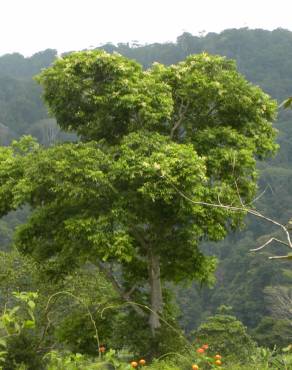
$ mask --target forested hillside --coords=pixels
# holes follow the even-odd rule
[[[229,235],[223,242],[206,244],[202,247],[207,254],[217,255],[219,261],[216,274],[217,280],[213,287],[194,285],[175,289],[177,293],[177,301],[181,309],[181,323],[188,333],[197,328],[200,323],[209,316],[214,314],[219,306],[223,304],[232,306],[233,312],[251,331],[260,343],[270,346],[275,343],[284,344],[287,336],[287,323],[281,318],[273,316],[271,297],[275,297],[277,289],[288,287],[292,283],[291,262],[279,262],[268,260],[268,256],[282,249],[277,245],[273,245],[256,254],[248,252],[279,230],[262,220],[248,216],[245,229]],[[157,62],[170,65],[185,59],[188,55],[204,52],[226,56],[236,60],[239,71],[250,81],[259,86],[279,103],[292,94],[292,32],[281,29],[271,31],[243,29],[224,30],[221,34],[210,33],[199,37],[186,33],[178,37],[176,43],[141,45],[117,44],[119,45],[106,44],[102,48],[108,52],[117,52],[139,62],[146,68]],[[0,56],[0,145],[7,145],[14,139],[24,134],[30,134],[36,137],[43,145],[48,146],[55,142],[76,139],[76,137],[65,133],[57,126],[53,117],[49,117],[40,96],[41,89],[32,77],[48,66],[55,60],[57,54],[55,50],[44,50],[27,59],[18,54]],[[277,122],[279,151],[275,157],[259,164],[260,176],[258,193],[262,194],[256,203],[259,210],[266,215],[286,224],[292,217],[292,113],[280,109]],[[9,250],[14,228],[24,221],[29,209],[11,213],[0,221],[0,244],[2,250]]]

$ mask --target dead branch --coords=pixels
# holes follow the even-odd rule
[[[258,251],[262,249],[274,241],[278,242],[279,243],[283,244],[289,247],[289,244],[279,239],[273,237],[270,239],[262,245],[254,249],[249,250],[253,252],[254,252]]]
[[[239,198],[240,202],[243,206],[223,205],[219,199],[219,204],[200,201],[196,201],[192,199],[181,191],[181,190],[177,188],[175,184],[168,178],[173,187],[181,197],[182,197],[193,204],[198,205],[211,207],[225,209],[229,211],[236,212],[240,212],[253,215],[254,216],[264,220],[274,225],[279,227],[286,234],[287,242],[281,240],[276,238],[272,238],[266,242],[262,245],[250,251],[257,251],[262,249],[269,245],[273,241],[277,241],[277,242],[286,246],[292,250],[292,244],[289,232],[287,227],[279,222],[271,218],[264,215],[257,210],[248,207],[244,205],[241,198]],[[268,259],[292,259],[292,253],[284,256],[272,256]],[[162,177],[166,177],[165,173]],[[238,186],[237,189],[238,192]]]

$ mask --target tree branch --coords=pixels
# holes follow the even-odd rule
[[[212,207],[217,208],[225,209],[229,211],[247,213],[264,220],[277,226],[282,229],[286,236],[287,242],[281,240],[276,238],[272,238],[265,243],[261,246],[250,251],[257,251],[262,249],[268,245],[274,240],[280,243],[285,245],[292,250],[292,244],[289,232],[286,226],[275,220],[271,218],[264,215],[257,210],[246,207],[242,202],[241,198],[239,198],[242,205],[241,207],[237,206],[227,205],[222,204],[219,200],[220,204],[212,203],[201,201],[195,201],[185,194],[179,189],[176,186],[172,181],[168,178],[173,187],[181,197],[182,197],[193,204]],[[270,259],[292,259],[292,255],[288,255],[284,256],[274,256],[268,258]],[[162,177],[166,177],[164,174]]]
[[[102,273],[103,273],[106,278],[112,285],[114,289],[117,293],[121,299],[129,303],[130,305],[139,316],[145,317],[146,315],[144,311],[139,307],[136,305],[131,304],[130,297],[130,296],[136,288],[136,286],[132,287],[130,291],[129,292],[125,292],[116,279],[111,271],[104,266],[101,262],[98,262],[98,267]]]
[[[249,251],[255,252],[260,250],[264,248],[268,245],[274,241],[275,241],[281,244],[285,244],[284,245],[289,247],[289,244],[279,239],[273,237],[270,239],[262,245],[254,249],[252,249]]]
[[[189,100],[185,106],[183,103],[183,99],[182,101],[179,110],[178,115],[178,119],[174,124],[171,130],[170,137],[172,139],[173,139],[175,131],[178,129],[182,122],[183,118],[184,118],[189,106]]]
[[[270,256],[269,259],[283,259],[288,260],[292,259],[292,256],[288,254],[289,255],[279,256]]]

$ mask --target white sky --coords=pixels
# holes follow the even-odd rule
[[[19,52],[27,56],[47,48],[54,48],[60,52],[81,49],[99,45],[106,42],[130,42],[134,40],[144,43],[175,41],[177,36],[186,31],[196,35],[201,31],[214,32],[219,32],[227,28],[239,28],[243,27],[268,29],[272,30],[279,27],[292,30],[292,0],[127,0],[0,0],[0,55],[13,52]]]

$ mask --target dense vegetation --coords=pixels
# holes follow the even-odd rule
[[[196,334],[204,333],[201,344],[208,340],[212,352],[218,351],[236,362],[253,357],[255,363],[264,359],[274,368],[281,365],[274,363],[270,352],[257,352],[254,341],[271,349],[276,345],[280,348],[287,347],[290,342],[291,314],[277,311],[277,304],[280,293],[288,296],[291,283],[290,263],[270,261],[266,258],[273,252],[282,250],[277,244],[257,255],[248,253],[249,249],[268,239],[277,229],[271,229],[270,225],[248,216],[246,230],[233,232],[223,242],[200,244],[200,250],[206,255],[215,255],[220,260],[216,272],[216,284],[211,288],[195,284],[190,287],[172,288],[177,294],[177,301],[181,309],[180,318],[181,325],[193,339],[192,331],[205,321]],[[43,222],[38,225],[36,217],[30,221],[31,228],[21,228],[15,241],[19,248],[38,258],[34,263],[15,252],[1,254],[3,262],[0,273],[5,279],[0,288],[6,298],[1,300],[2,307],[7,299],[13,307],[16,298],[10,298],[14,290],[29,291],[39,290],[39,313],[43,310],[49,295],[62,290],[68,293],[58,296],[58,302],[54,302],[52,322],[45,339],[41,335],[46,320],[40,317],[35,329],[24,327],[18,342],[11,340],[9,353],[15,353],[6,360],[6,369],[12,368],[13,361],[24,361],[25,356],[32,358],[32,354],[22,354],[19,348],[28,343],[39,351],[31,368],[40,368],[40,357],[45,346],[57,341],[62,347],[88,355],[96,355],[97,345],[93,339],[94,329],[88,317],[88,308],[96,314],[95,320],[107,346],[118,349],[121,344],[127,342],[128,350],[152,357],[150,350],[145,351],[149,342],[145,320],[137,318],[135,324],[129,317],[130,307],[122,305],[119,295],[96,269],[92,259],[86,269],[71,271],[72,267],[78,268],[84,261],[84,254],[73,260],[67,248],[60,259],[51,260],[44,268],[37,264],[49,257],[38,247],[52,241],[51,227],[55,232],[62,217],[59,213],[52,224]],[[239,29],[198,37],[186,33],[180,36],[175,44],[156,44],[143,46],[123,44],[116,46],[108,44],[102,48],[109,52],[118,52],[143,64],[144,68],[149,68],[154,61],[168,65],[179,62],[190,54],[205,52],[222,55],[235,59],[239,70],[247,79],[261,87],[279,102],[291,95],[292,77],[292,32],[280,29],[273,31]],[[76,136],[65,134],[48,115],[40,97],[41,90],[32,77],[55,60],[56,51],[47,50],[27,59],[18,54],[7,55],[0,58],[0,141],[5,145],[24,134],[32,134],[46,147],[64,140],[76,140]],[[286,223],[291,218],[292,202],[290,182],[291,173],[291,113],[280,110],[277,125],[280,148],[276,157],[265,162],[258,163],[260,191],[266,191],[257,202],[257,207],[265,214]],[[115,101],[108,102],[101,108],[99,132],[94,127],[78,130],[82,114],[76,120],[76,127],[72,119],[73,106],[64,100],[64,113],[70,113],[67,118],[60,110],[60,96],[47,93],[48,102],[54,95],[58,101],[51,100],[51,109],[64,130],[75,128],[80,138],[86,141],[103,137],[116,146],[115,122],[123,120],[127,123],[128,104],[139,104],[145,100],[151,105],[150,97],[142,87],[133,85],[142,72],[132,64],[137,75],[129,88],[140,89],[140,101],[124,100],[123,115],[118,115],[121,106],[114,107]],[[26,181],[31,185],[35,181],[56,181],[62,173],[66,173],[68,184],[72,183],[68,170],[73,167],[72,144],[67,144],[66,169],[54,167],[54,163],[64,159],[58,148],[40,153],[39,159],[30,160],[31,172]],[[113,170],[125,175],[120,185],[134,192],[138,185],[130,182],[124,167],[130,159],[140,163],[149,157],[149,148],[143,148],[143,143],[153,143],[153,151],[166,144],[155,136],[141,137],[133,135],[122,144],[122,154],[126,158]],[[14,229],[28,218],[32,211],[27,208],[11,212],[0,221],[1,250],[9,250]],[[131,266],[124,256],[111,256],[124,264],[124,271],[115,270],[116,276],[125,275],[129,282],[137,277],[137,269],[141,269],[138,284],[142,286],[145,281],[145,268],[140,264]],[[174,329],[164,328],[160,353],[182,348],[186,350],[181,334],[177,334],[178,340],[171,344]],[[172,293],[166,290],[163,294],[166,304],[165,317],[172,326],[176,325],[173,319],[177,314]],[[218,334],[222,328],[231,335],[234,330],[246,345],[240,352],[239,347],[226,352],[231,346],[225,337]],[[26,167],[22,151],[35,148],[31,141],[14,144],[15,155],[20,155],[18,163]],[[127,250],[129,241],[124,231],[117,236],[113,232],[112,243]],[[187,350],[185,356],[188,360],[166,365],[165,369],[189,368],[189,363],[194,355]],[[146,81],[144,85],[158,97],[162,90],[157,84],[158,70],[155,77]],[[83,158],[79,167],[92,171],[86,162],[92,143],[78,149]],[[21,204],[21,196],[27,204],[28,193],[32,200],[31,207],[36,207],[38,201],[26,186],[25,192],[17,195],[17,204]],[[155,125],[163,118],[154,115],[155,111],[144,111],[142,119]],[[122,215],[121,210],[127,209],[125,204],[120,204],[116,215],[119,219],[133,217],[133,208]],[[233,313],[222,313],[215,315],[218,307],[223,304],[231,305]],[[169,112],[160,112],[167,101],[167,93],[161,96],[159,112],[167,116]],[[145,297],[140,297],[135,293],[133,299],[148,305],[145,290],[141,289]],[[106,310],[106,320],[101,320],[100,312],[109,305],[117,308]],[[208,144],[208,150],[216,145],[219,139],[217,134]],[[183,271],[177,270],[170,280],[179,281]],[[169,243],[178,244],[187,240],[183,234],[180,240],[170,238]],[[37,227],[41,229],[46,225],[46,233],[35,238]],[[249,327],[249,335],[235,318],[233,314]],[[131,145],[137,145],[142,148],[135,158]],[[144,194],[157,197],[154,189],[147,188]],[[62,191],[72,191],[68,188],[61,190],[56,188],[55,193],[64,199]],[[160,152],[159,159],[163,155],[171,156],[178,150],[173,147],[172,154]],[[102,119],[110,107],[111,111],[103,126]],[[190,278],[197,277],[190,270],[184,270]],[[50,164],[50,169],[41,167],[47,160]],[[89,209],[89,203],[83,203],[77,206]],[[149,167],[142,177],[151,176]],[[164,72],[168,80],[175,86],[173,79]],[[57,355],[50,361],[56,364],[59,360]],[[71,73],[70,78],[76,85],[76,77]],[[176,185],[182,186],[182,182],[175,177]],[[153,366],[158,369],[164,368],[162,363]],[[43,178],[32,178],[40,173],[44,174]],[[250,189],[247,198],[252,197],[254,190]],[[153,155],[153,171],[157,162]],[[66,246],[64,235],[58,234]],[[76,224],[67,226],[76,231]],[[73,237],[80,243],[80,234]],[[188,156],[186,149],[179,155]],[[208,233],[214,234],[214,230],[203,230]],[[115,115],[111,127],[107,125]],[[43,214],[44,219],[49,220],[48,214]],[[214,266],[208,262],[210,272]],[[96,301],[101,302],[97,311]],[[130,292],[133,286],[125,286]],[[44,192],[36,187],[33,191]],[[89,107],[83,106],[86,114]],[[130,324],[133,331],[127,332]],[[65,312],[68,318],[62,320]],[[173,254],[174,261],[179,257]],[[178,116],[179,108],[178,104],[176,110]],[[175,167],[169,171],[178,171]],[[96,161],[101,161],[100,154]]]

